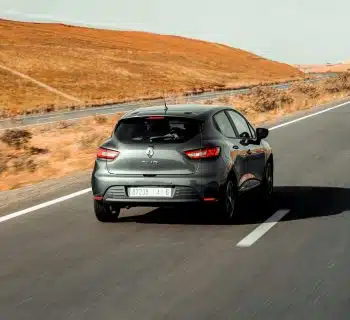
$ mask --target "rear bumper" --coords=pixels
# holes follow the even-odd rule
[[[119,200],[107,198],[102,200],[103,203],[114,205],[118,207],[124,208],[125,207],[179,207],[193,205],[199,205],[204,202],[199,199],[170,200],[171,199],[131,199],[133,200],[125,199],[124,200],[118,199]]]
[[[198,204],[204,202],[214,202],[221,197],[221,186],[216,176],[212,177],[178,176],[174,177],[170,176],[144,177],[127,176],[99,175],[93,172],[92,179],[92,190],[94,196],[101,197],[100,201],[117,205],[123,207],[128,206],[132,207],[137,206],[176,206],[184,204]],[[128,187],[142,186],[170,187],[172,190],[172,198],[130,198],[128,195]]]

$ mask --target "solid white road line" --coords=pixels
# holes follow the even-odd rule
[[[297,122],[313,117],[326,112],[348,105],[350,106],[350,101],[348,101],[332,107],[330,107],[325,109],[308,115],[292,120],[269,128],[269,130],[273,130],[284,127]]]
[[[42,203],[38,205],[22,210],[0,217],[0,223],[4,222],[11,219],[15,218],[28,213],[44,208],[73,198],[87,193],[91,191],[91,188],[86,188],[88,189],[81,190],[77,192],[58,198],[47,202]]]
[[[288,214],[290,210],[282,209],[284,210],[279,210],[273,215],[244,238],[236,245],[239,247],[248,247],[255,243],[258,240],[266,233],[275,225],[286,215]]]
[[[11,214],[0,217],[0,223],[14,218],[46,207],[50,206],[59,202],[65,201],[73,198],[80,195],[90,192],[92,188],[88,188],[71,194],[63,197],[34,206]],[[302,120],[321,114],[326,112],[346,105],[350,105],[350,102],[346,102],[323,110],[303,117],[285,123],[269,128],[272,130],[283,127]],[[275,218],[276,213],[269,219]],[[267,229],[269,230],[275,223]],[[288,213],[286,212],[283,216]]]
[[[33,82],[39,86],[66,98],[73,101],[81,103],[83,101],[82,100],[62,92],[54,88],[35,79],[27,75],[12,69],[0,64],[0,68],[1,68],[7,71],[20,77]]]

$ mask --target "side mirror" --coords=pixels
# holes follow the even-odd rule
[[[247,145],[249,144],[251,140],[250,141],[250,136],[248,132],[244,132],[240,134],[239,137],[241,138],[240,143],[243,145]]]
[[[247,139],[251,138],[250,137],[249,133],[248,132],[244,132],[240,134],[240,138]]]
[[[257,128],[256,131],[257,140],[260,141],[263,139],[264,139],[268,136],[269,132],[269,130],[265,128]]]

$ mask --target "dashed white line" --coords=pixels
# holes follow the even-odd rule
[[[239,242],[237,244],[238,247],[248,247],[255,243],[258,240],[274,226],[286,215],[288,214],[290,210],[284,209],[283,210],[279,210],[273,215],[260,225],[254,230]]]
[[[277,212],[260,225],[254,230],[239,242],[237,244],[238,247],[249,247],[262,237],[266,233],[281,220],[284,216],[288,214],[290,210],[278,210]],[[273,130],[284,127],[297,122],[313,117],[332,110],[342,107],[346,105],[350,105],[350,101],[348,101],[332,107],[330,107],[325,109],[305,116],[283,123],[269,128],[270,131]]]

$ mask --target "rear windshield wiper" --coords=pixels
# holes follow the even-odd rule
[[[179,136],[177,134],[173,133],[169,134],[166,134],[166,135],[150,137],[150,141],[162,140],[166,141],[167,140],[178,140],[179,138]]]

